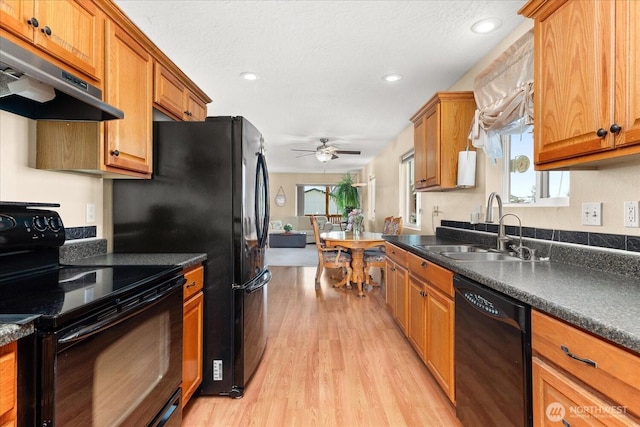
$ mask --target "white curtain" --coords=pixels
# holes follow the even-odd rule
[[[477,107],[469,138],[474,146],[478,148],[483,148],[488,157],[494,160],[503,156],[499,138],[500,134],[521,133],[529,126],[533,124],[533,29],[520,38],[482,72],[476,76],[474,83],[474,95]]]

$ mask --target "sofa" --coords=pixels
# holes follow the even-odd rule
[[[293,228],[293,232],[306,232],[306,240],[307,244],[314,244],[315,240],[314,233],[309,216],[286,216],[279,219],[274,219],[270,221],[268,234],[279,233],[284,233],[284,225],[291,224]],[[318,226],[320,232],[328,232],[333,230],[333,225],[331,224],[326,216],[316,216]]]

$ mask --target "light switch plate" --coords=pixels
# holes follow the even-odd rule
[[[595,226],[602,226],[602,203],[598,202],[589,202],[587,203],[582,203],[582,225]]]
[[[95,223],[96,219],[96,211],[95,204],[91,203],[87,203],[89,204],[86,204],[86,222],[89,223]]]

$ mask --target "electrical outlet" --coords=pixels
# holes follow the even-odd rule
[[[638,216],[639,212],[640,202],[636,201],[624,201],[624,227],[639,227],[640,225]]]
[[[91,203],[87,203],[89,204],[86,204],[86,222],[89,223],[95,223],[96,219],[95,204]]]
[[[602,226],[602,203],[598,202],[591,202],[589,203],[582,203],[582,225],[595,226]]]

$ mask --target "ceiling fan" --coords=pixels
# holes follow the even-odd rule
[[[292,151],[307,152],[311,154],[304,154],[297,157],[299,157],[314,154],[318,160],[324,163],[330,160],[340,158],[337,154],[360,155],[362,151],[354,150],[339,150],[336,146],[327,145],[329,138],[320,138],[321,145],[317,146],[316,150],[312,150],[292,149]]]

